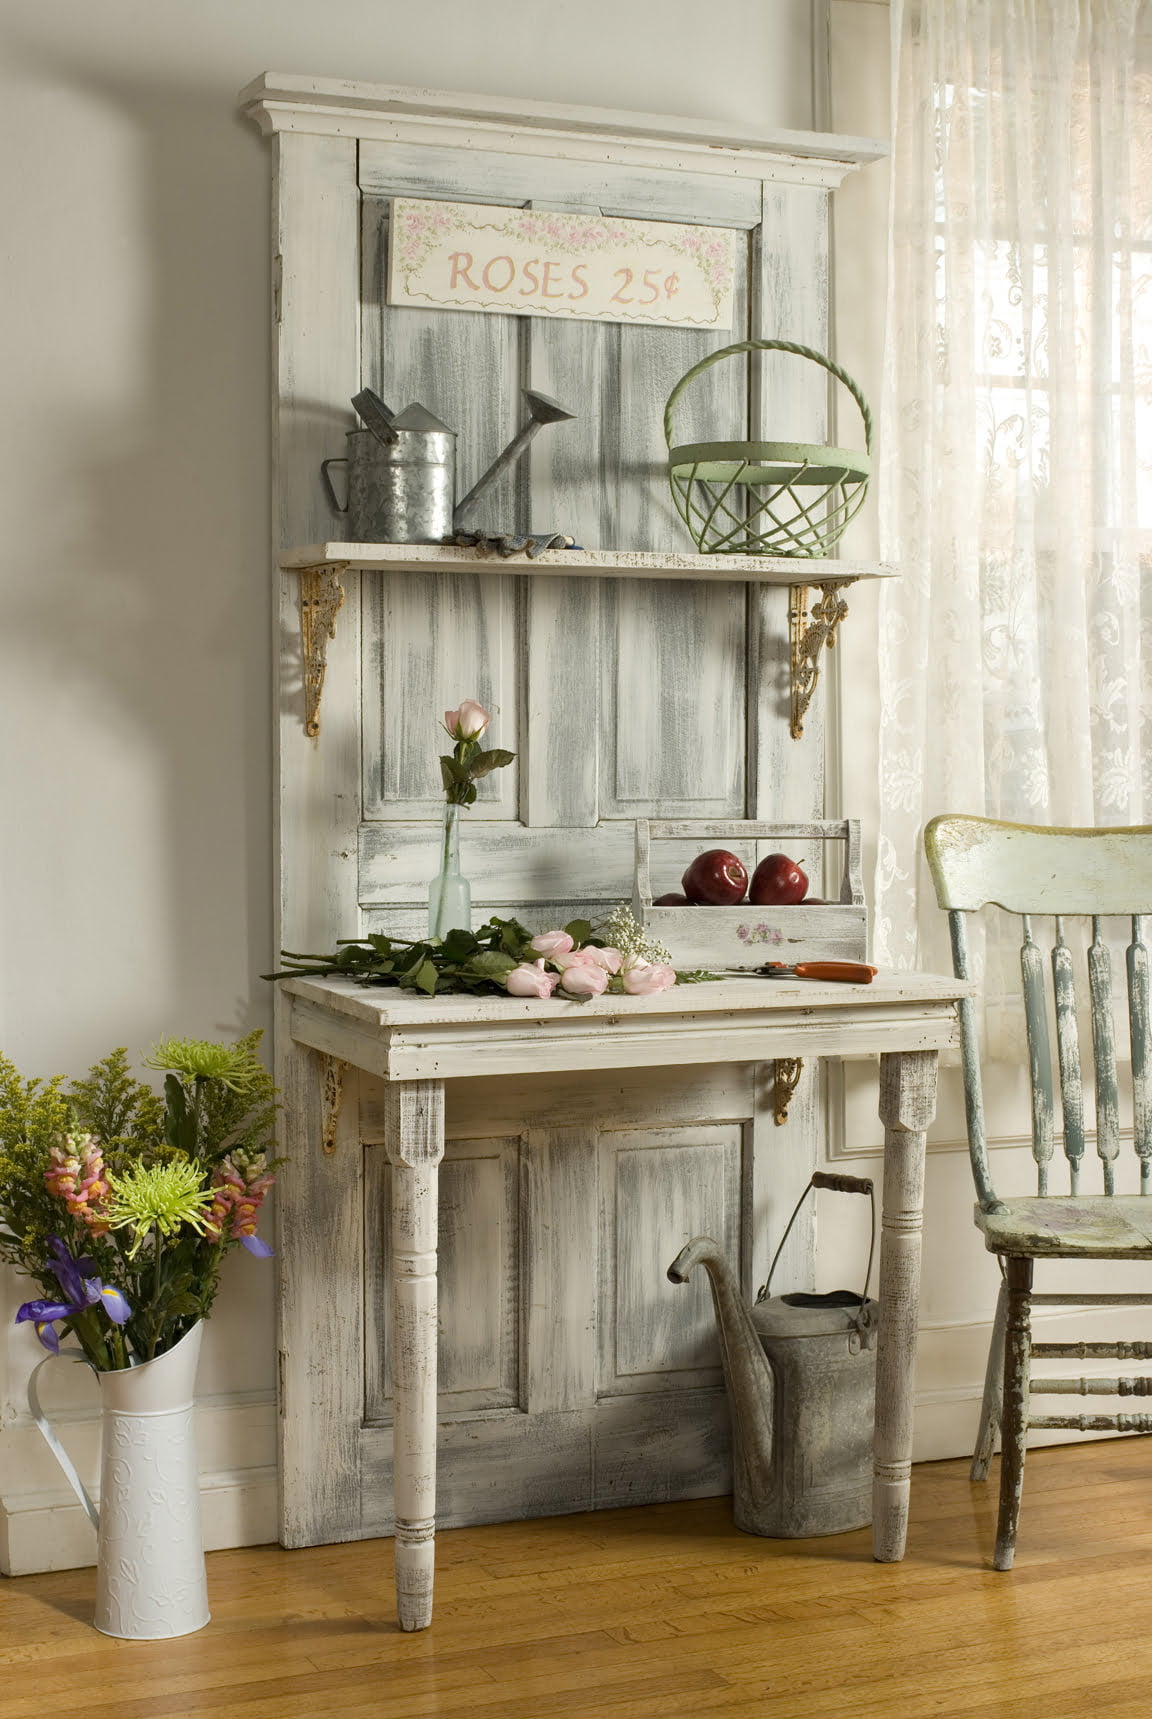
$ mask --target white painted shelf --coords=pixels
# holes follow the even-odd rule
[[[317,737],[328,646],[345,593],[340,578],[346,573],[379,571],[454,574],[505,574],[754,582],[789,588],[791,732],[795,739],[803,733],[803,720],[819,678],[822,650],[832,645],[848,606],[840,594],[843,587],[858,581],[897,576],[898,569],[890,564],[800,557],[692,555],[672,551],[550,550],[533,557],[523,554],[504,556],[451,545],[382,544],[327,542],[282,550],[277,558],[282,569],[299,577],[306,735]],[[820,593],[810,608],[809,590]]]
[[[672,551],[548,550],[530,559],[525,553],[509,557],[448,545],[378,544],[351,542],[327,542],[282,550],[277,558],[283,570],[308,570],[326,566],[353,571],[405,571],[457,573],[494,573],[621,578],[752,581],[787,587],[812,586],[834,581],[846,583],[898,575],[892,564],[816,558],[686,554]]]

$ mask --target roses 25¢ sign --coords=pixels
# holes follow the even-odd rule
[[[392,207],[387,299],[390,304],[725,330],[731,327],[736,233],[728,229],[412,199],[395,198]]]

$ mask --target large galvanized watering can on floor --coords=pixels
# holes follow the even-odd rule
[[[805,1198],[814,1187],[870,1195],[874,1206],[873,1183],[868,1179],[816,1172],[792,1214],[754,1308],[746,1307],[731,1269],[712,1238],[694,1237],[668,1268],[669,1280],[684,1284],[697,1264],[708,1271],[732,1416],[734,1472],[734,1521],[741,1530],[768,1537],[812,1537],[850,1531],[871,1522],[872,1455],[878,1303],[868,1300],[872,1247],[863,1292],[795,1293],[770,1298],[768,1291],[780,1252]]]
[[[460,502],[456,502],[456,433],[417,402],[396,414],[370,389],[357,393],[352,402],[367,428],[348,432],[348,455],[322,461],[321,476],[332,510],[347,516],[350,541],[386,543],[450,543],[455,533],[467,526],[477,504],[501,473],[519,459],[540,427],[576,416],[551,398],[532,390],[523,391],[529,414],[520,431]],[[342,503],[337,495],[329,471],[338,464],[347,466],[347,498]]]

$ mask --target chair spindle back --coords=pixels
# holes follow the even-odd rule
[[[1073,952],[1067,921],[1081,916],[1092,921],[1087,956],[1095,1104],[1096,1152],[1102,1163],[1104,1194],[1115,1194],[1115,1168],[1120,1149],[1120,1105],[1111,954],[1103,933],[1103,919],[1119,914],[1130,919],[1131,935],[1125,960],[1133,1095],[1133,1143],[1140,1162],[1140,1194],[1152,1195],[1152,1045],[1150,1041],[1149,964],[1143,920],[1152,907],[1152,828],[1069,830],[1014,825],[962,816],[933,819],[925,834],[925,845],[940,905],[948,911],[956,974],[970,978],[966,916],[992,903],[1019,915],[1022,921],[1021,972],[1029,1058],[1033,1145],[1039,1195],[1062,1191],[1048,1187],[1057,1134],[1055,1072],[1060,1078],[1060,1128],[1072,1195],[1080,1193],[1086,1142],[1084,1091]],[[959,1005],[971,1161],[982,1207],[993,1211],[999,1204],[991,1181],[985,1136],[974,1002],[966,1000]],[[1050,969],[1056,1029],[1056,1064],[1052,1054],[1046,969]],[[1054,920],[1049,954],[1045,953],[1046,934],[1034,927],[1041,915]]]

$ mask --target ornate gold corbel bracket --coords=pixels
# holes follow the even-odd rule
[[[774,1065],[773,1104],[775,1124],[780,1126],[786,1123],[789,1105],[798,1085],[803,1069],[803,1060],[799,1058],[776,1058]]]
[[[300,575],[301,631],[305,709],[305,732],[310,737],[318,736],[320,728],[319,714],[325,676],[328,641],[335,637],[335,618],[344,601],[345,594],[340,575],[347,563],[335,563],[302,569]]]
[[[790,588],[789,613],[791,693],[791,715],[790,732],[794,739],[803,735],[803,722],[819,679],[821,650],[834,646],[838,627],[847,613],[847,602],[838,594],[852,580],[825,580],[818,583],[819,598],[808,613],[809,586],[796,585]]]
[[[340,1118],[344,1096],[344,1075],[347,1065],[339,1060],[322,1054],[321,1095],[321,1145],[324,1156],[333,1156],[336,1150]]]

